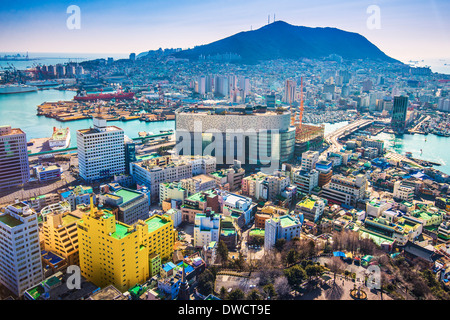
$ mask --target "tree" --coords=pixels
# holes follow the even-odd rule
[[[228,260],[228,249],[224,241],[222,240],[220,240],[218,245],[217,252],[220,258],[223,266]]]
[[[227,291],[225,287],[222,286],[219,292],[219,297],[223,300],[225,300],[227,295]]]
[[[301,285],[305,280],[307,276],[305,271],[301,266],[297,265],[294,266],[288,269],[284,270],[284,273],[287,279],[290,286],[296,293],[301,289]]]
[[[198,285],[198,289],[200,293],[206,296],[212,293],[214,288],[214,282],[215,278],[211,271],[207,269],[206,269],[203,273],[199,275],[197,281]]]
[[[262,300],[262,297],[259,291],[255,289],[251,290],[247,296],[247,300]]]
[[[274,300],[276,296],[276,292],[273,284],[271,282],[263,287],[263,291],[266,298],[267,299]]]
[[[286,243],[286,240],[283,238],[279,238],[281,239],[277,239],[274,246],[277,251],[279,252],[283,251],[283,249]]]
[[[279,295],[280,299],[285,299],[290,295],[291,289],[288,282],[287,278],[285,276],[281,276],[275,279],[275,281],[274,286],[278,297]]]
[[[321,266],[319,265],[313,264],[309,264],[311,265],[306,266],[305,271],[310,281],[313,277],[316,277],[322,274],[323,271]]]
[[[244,293],[241,289],[237,288],[233,290],[227,295],[227,299],[230,300],[243,300],[245,298],[245,294]]]
[[[335,257],[331,258],[331,261],[328,267],[329,267],[330,271],[334,274],[334,281],[335,283],[336,275],[336,274],[343,271],[345,267],[345,266],[342,260],[338,257]]]
[[[286,262],[287,266],[289,266],[293,264],[297,261],[298,257],[298,256],[297,252],[293,249],[290,249],[286,257]]]
[[[307,243],[307,249],[306,247],[307,253],[307,257],[314,257],[316,253],[316,249],[315,242],[313,240],[309,240]]]

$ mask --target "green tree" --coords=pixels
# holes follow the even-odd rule
[[[321,266],[319,265],[313,264],[309,264],[311,265],[307,265],[305,269],[306,274],[310,280],[314,277],[320,276],[322,274],[323,270]]]
[[[199,275],[197,280],[199,292],[204,295],[207,295],[212,293],[214,288],[214,282],[215,278],[211,271],[207,269],[203,272],[203,273]]]
[[[275,289],[273,283],[269,283],[263,287],[263,291],[266,298],[272,300],[274,300],[277,294]]]
[[[245,294],[244,293],[241,289],[237,288],[233,290],[227,295],[227,299],[230,300],[243,300],[245,298]]]
[[[247,300],[262,300],[262,297],[259,291],[255,289],[251,290],[247,296]]]
[[[298,257],[298,253],[293,249],[290,249],[286,257],[286,262],[287,266],[289,266],[293,264],[297,261]]]
[[[225,287],[222,286],[219,292],[219,295],[220,299],[225,300],[227,295],[227,291]]]
[[[296,293],[300,290],[301,286],[301,284],[305,281],[307,276],[305,271],[301,266],[297,265],[294,266],[288,269],[284,270],[284,273],[287,279],[290,286]]]
[[[224,241],[222,240],[220,240],[218,245],[217,252],[221,260],[223,266],[224,265],[225,265],[228,260],[228,249]]]
[[[274,246],[277,251],[281,252],[283,249],[286,243],[286,240],[283,238],[279,238],[281,239],[277,239]]]

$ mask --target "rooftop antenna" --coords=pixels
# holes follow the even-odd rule
[[[273,22],[277,21],[275,19],[275,13],[274,16]]]
[[[270,13],[268,16],[268,24],[270,24]]]

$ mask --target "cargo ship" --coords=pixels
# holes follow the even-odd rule
[[[56,86],[61,84],[56,81],[52,80],[37,80],[35,81],[27,81],[25,84],[34,86],[39,87]]]
[[[113,100],[111,99],[120,100],[129,100],[133,99],[135,94],[132,92],[126,92],[108,93],[88,94],[84,93],[77,94],[74,98],[74,100],[81,101],[86,101],[107,100]]]
[[[39,89],[35,86],[31,86],[20,84],[9,84],[7,85],[0,85],[0,94],[11,94],[18,93],[33,92],[38,90]]]
[[[52,136],[49,141],[49,147],[53,150],[65,149],[69,147],[70,143],[70,130],[67,126],[67,128],[59,128],[53,127],[53,132]]]

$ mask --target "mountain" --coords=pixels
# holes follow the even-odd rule
[[[263,60],[309,58],[315,59],[327,57],[331,54],[336,54],[345,59],[368,59],[386,62],[399,62],[385,54],[373,44],[360,34],[345,31],[335,28],[313,28],[301,26],[295,26],[282,21],[276,21],[253,31],[241,32],[226,38],[208,44],[185,50],[172,54],[174,57],[181,58],[198,59],[200,55],[204,56],[230,53],[241,56],[241,62],[254,63]]]

